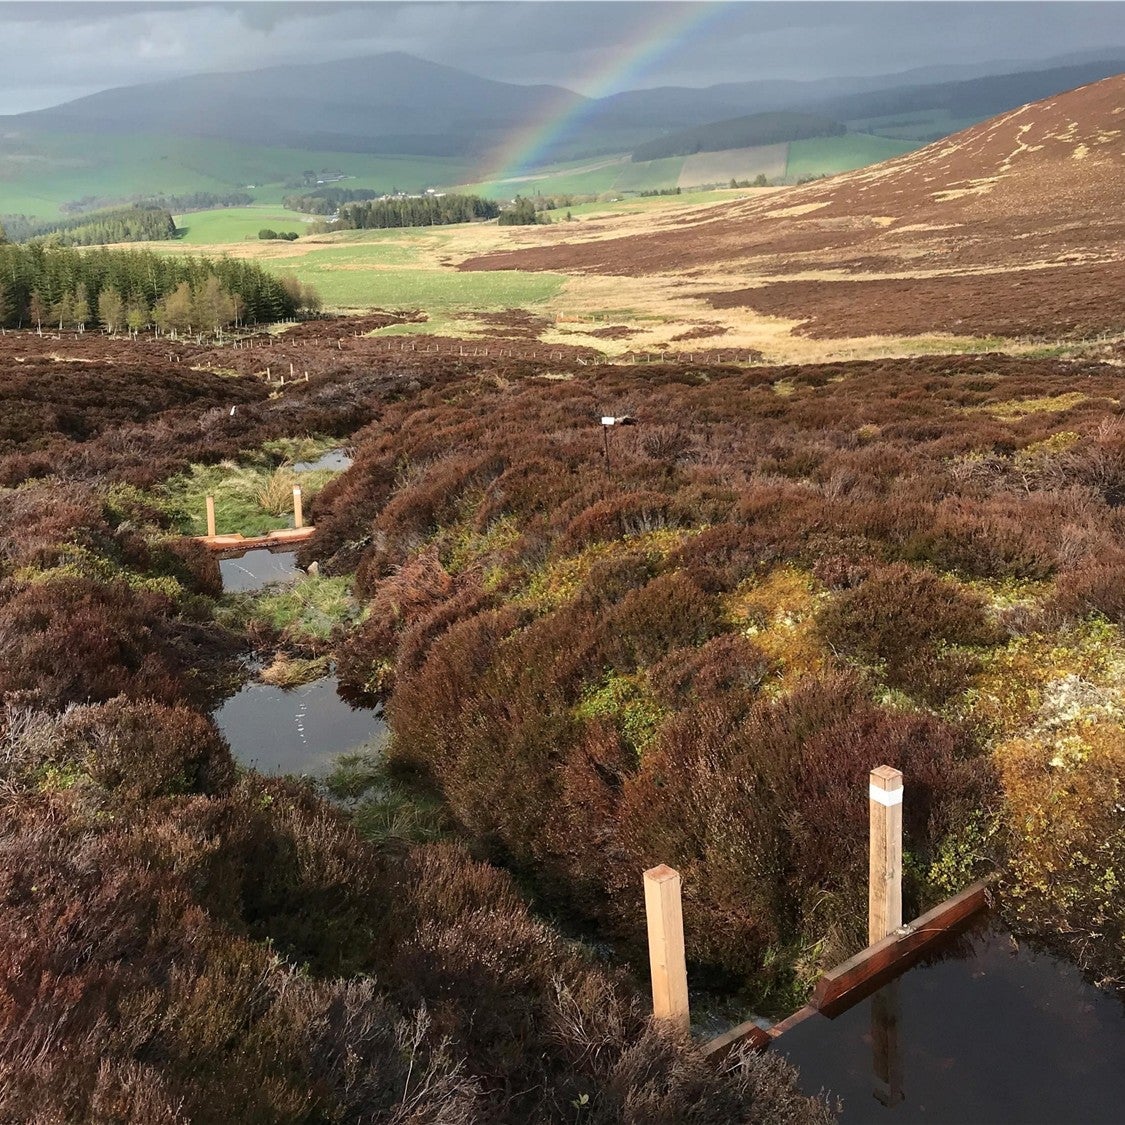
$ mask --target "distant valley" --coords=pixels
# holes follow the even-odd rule
[[[1002,111],[1122,71],[1125,59],[1107,58],[943,81],[950,68],[923,75],[793,82],[746,81],[696,89],[668,87],[630,91],[595,100],[556,86],[523,86],[488,79],[399,53],[368,58],[189,77],[105,91],[48,109],[0,118],[0,215],[55,217],[61,206],[92,195],[112,206],[155,195],[246,192],[258,203],[279,203],[283,195],[320,178],[343,178],[349,186],[389,193],[466,185],[496,199],[522,194],[645,192],[756,180],[787,184],[857,168],[909,150]],[[766,114],[791,126],[759,141],[729,130],[730,121]],[[802,115],[815,115],[834,123],[827,132],[797,125]],[[678,144],[685,132],[713,139]]]

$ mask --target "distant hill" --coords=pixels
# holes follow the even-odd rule
[[[1064,335],[1125,330],[1125,207],[1125,75],[1120,75],[1013,109],[914,152],[786,192],[705,208],[653,232],[497,253],[463,263],[461,269],[540,270],[634,276],[652,274],[711,279],[700,293],[718,307],[747,307],[764,314],[806,322],[801,331],[824,336],[942,332],[1051,338]],[[741,274],[744,288],[731,287]]]
[[[982,77],[962,81],[933,84],[908,85],[820,100],[811,103],[807,108],[846,120],[862,119],[936,109],[944,110],[954,117],[983,120],[1010,109],[1125,72],[1125,57],[1045,69]]]
[[[325,151],[392,152],[405,154],[452,155],[483,151],[508,132],[551,113],[563,113],[587,101],[581,95],[553,86],[520,86],[487,79],[400,53],[388,53],[380,56],[231,73],[203,74],[105,91],[47,109],[0,119],[0,133],[18,130],[59,133],[150,133],[213,138],[244,143]]]
[[[733,118],[679,131],[638,146],[633,152],[632,161],[638,162],[705,152],[715,152],[844,134],[847,128],[841,123],[822,116],[792,112],[771,112]]]
[[[349,180],[349,186],[388,191],[448,187],[529,171],[506,163],[513,137],[550,137],[532,150],[531,168],[637,152],[671,132],[725,127],[725,123],[767,113],[800,113],[846,123],[851,131],[914,146],[1004,110],[1125,68],[1125,60],[1087,59],[1060,67],[964,79],[963,68],[936,68],[910,74],[816,80],[727,83],[703,89],[670,88],[628,91],[595,101],[557,86],[507,84],[396,52],[373,57],[178,78],[107,91],[35,112],[0,118],[0,181],[4,185],[2,210],[54,219],[59,205],[90,195],[117,203],[141,196],[252,191],[260,203],[307,185],[309,170]],[[694,174],[655,166],[657,182],[695,182]],[[743,139],[720,138],[725,151],[762,148]],[[789,153],[789,169],[808,166],[808,175],[827,169]],[[577,180],[572,190],[605,190],[615,186],[611,175],[601,187]],[[702,154],[712,143],[705,130],[696,137]],[[840,138],[793,141],[794,146],[834,142]],[[649,177],[622,176],[622,182],[648,183]]]

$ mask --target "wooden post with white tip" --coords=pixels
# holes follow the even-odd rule
[[[889,766],[880,766],[870,772],[869,797],[870,823],[869,879],[869,944],[874,945],[902,927],[902,823],[903,775],[901,771]]]
[[[293,486],[293,493],[294,528],[299,529],[304,526],[303,519],[302,491],[300,486]]]
[[[663,864],[644,872],[644,884],[654,1016],[686,1034],[689,1030],[690,1020],[681,899],[681,880],[678,872]]]

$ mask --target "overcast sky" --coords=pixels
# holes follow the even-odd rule
[[[557,83],[595,96],[618,89],[667,84],[700,86],[756,78],[803,78],[891,73],[938,64],[970,64],[1009,59],[1031,60],[1125,45],[1125,2],[862,3],[792,0],[786,3],[512,2],[277,2],[219,3],[207,1],[57,2],[0,3],[0,113],[13,113],[59,103],[101,89],[202,71],[251,69],[281,63],[329,60],[397,49],[505,81]]]

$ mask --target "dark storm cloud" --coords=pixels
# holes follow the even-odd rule
[[[575,2],[475,3],[422,3],[262,2],[240,3],[179,0],[141,3],[0,3],[3,63],[0,69],[0,112],[19,112],[102,89],[202,71],[233,70],[400,50],[508,82],[553,82],[590,92],[592,76],[610,74],[667,14],[668,4]],[[670,5],[684,10],[685,35],[647,57],[649,65],[630,74],[633,85],[702,85],[755,78],[813,78],[833,75],[893,73],[933,65],[978,65],[995,60],[1033,60],[1125,45],[1125,5],[1118,3],[894,3],[795,2]]]

